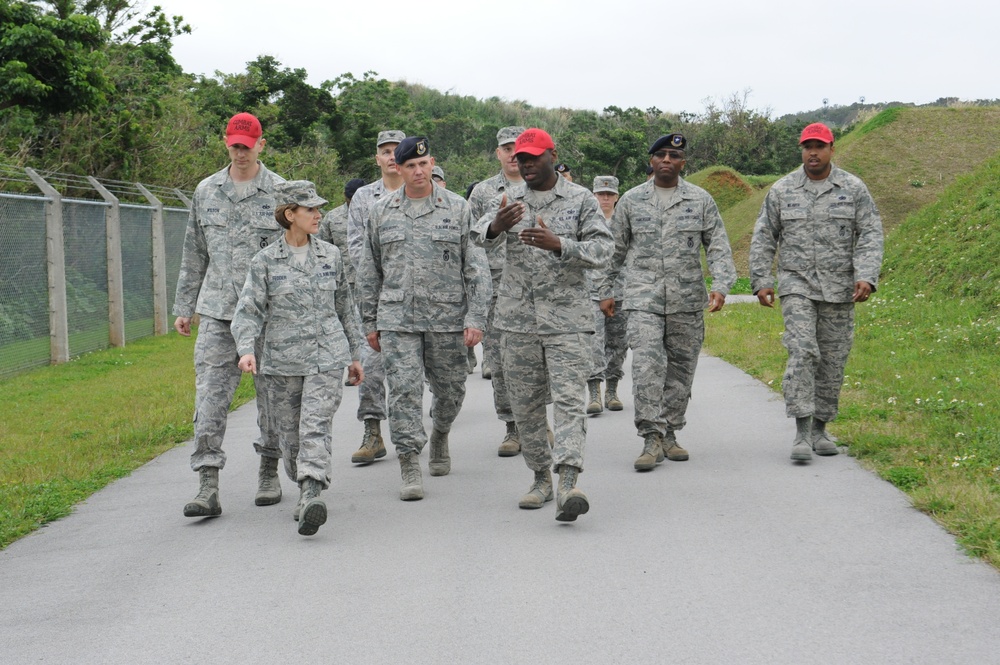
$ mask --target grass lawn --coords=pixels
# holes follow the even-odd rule
[[[194,397],[193,340],[173,334],[130,342],[126,347],[90,353],[65,364],[34,370],[0,382],[0,431],[4,432],[0,460],[0,547],[71,511],[73,505],[112,481],[125,475],[174,445],[191,438]],[[253,398],[252,382],[245,378],[237,394],[236,406]]]

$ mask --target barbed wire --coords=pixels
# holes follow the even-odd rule
[[[39,169],[35,172],[61,194],[101,200],[101,196],[86,176],[51,170]],[[24,194],[42,196],[35,184],[23,167],[0,163],[0,189],[10,189]],[[148,203],[146,197],[134,182],[103,178],[94,178],[98,183],[120,200]],[[193,192],[189,190],[180,190],[169,186],[139,183],[147,190],[162,202],[177,202],[187,205],[182,197],[192,198]],[[10,183],[11,187],[3,183]]]

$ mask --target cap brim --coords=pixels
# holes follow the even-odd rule
[[[799,145],[811,140],[816,140],[826,144],[832,144],[833,142],[832,138],[828,141],[827,137],[821,136],[804,136],[800,138]]]
[[[544,153],[545,151],[551,148],[537,147],[524,147],[520,149],[515,151],[515,155],[520,154],[528,154],[534,156],[538,156]]]
[[[617,190],[610,188],[598,188],[593,190],[594,193],[608,192],[617,194],[618,192]]]
[[[300,202],[298,202],[298,205],[304,207],[312,207],[317,208],[322,206],[328,203],[328,201],[322,198],[317,196],[317,197]]]
[[[230,135],[226,137],[226,143],[227,147],[231,147],[236,144],[240,144],[251,147],[255,146],[260,137],[255,137],[244,135]]]

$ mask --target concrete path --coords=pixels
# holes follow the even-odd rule
[[[586,470],[580,480],[593,508],[575,524],[556,523],[554,503],[538,511],[519,511],[517,501],[532,479],[521,457],[501,459],[494,453],[504,430],[493,414],[490,385],[476,373],[468,378],[468,400],[452,434],[453,474],[439,479],[424,475],[426,499],[411,504],[398,501],[399,467],[393,455],[367,468],[352,467],[348,459],[360,440],[356,391],[349,388],[335,422],[334,487],[325,494],[331,518],[314,538],[299,537],[291,516],[297,492],[284,478],[285,499],[276,507],[254,507],[257,459],[251,448],[255,414],[252,404],[232,414],[227,440],[228,464],[222,475],[223,515],[218,519],[186,520],[180,509],[196,492],[197,476],[188,469],[189,445],[180,446],[95,495],[67,517],[0,551],[0,663],[15,663],[622,663],[1000,663],[1000,574],[958,551],[954,539],[910,506],[906,497],[844,455],[795,467],[788,458],[793,429],[779,397],[745,374],[713,357],[702,357],[682,442],[692,453],[689,463],[665,463],[649,474],[635,473],[631,464],[642,448],[631,421],[631,385],[623,381],[626,411],[590,418]]]

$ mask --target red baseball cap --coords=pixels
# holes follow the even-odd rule
[[[551,137],[546,131],[536,128],[529,128],[520,134],[515,142],[514,154],[526,153],[535,156],[541,155],[546,150],[551,149],[555,149],[555,145]]]
[[[229,120],[226,130],[226,146],[230,147],[235,144],[241,144],[251,148],[255,145],[262,135],[262,129],[260,121],[253,115],[249,113],[243,112],[235,115]]]
[[[818,140],[830,144],[834,143],[834,138],[831,130],[825,125],[821,123],[812,123],[804,128],[800,137],[800,145],[808,140]]]

